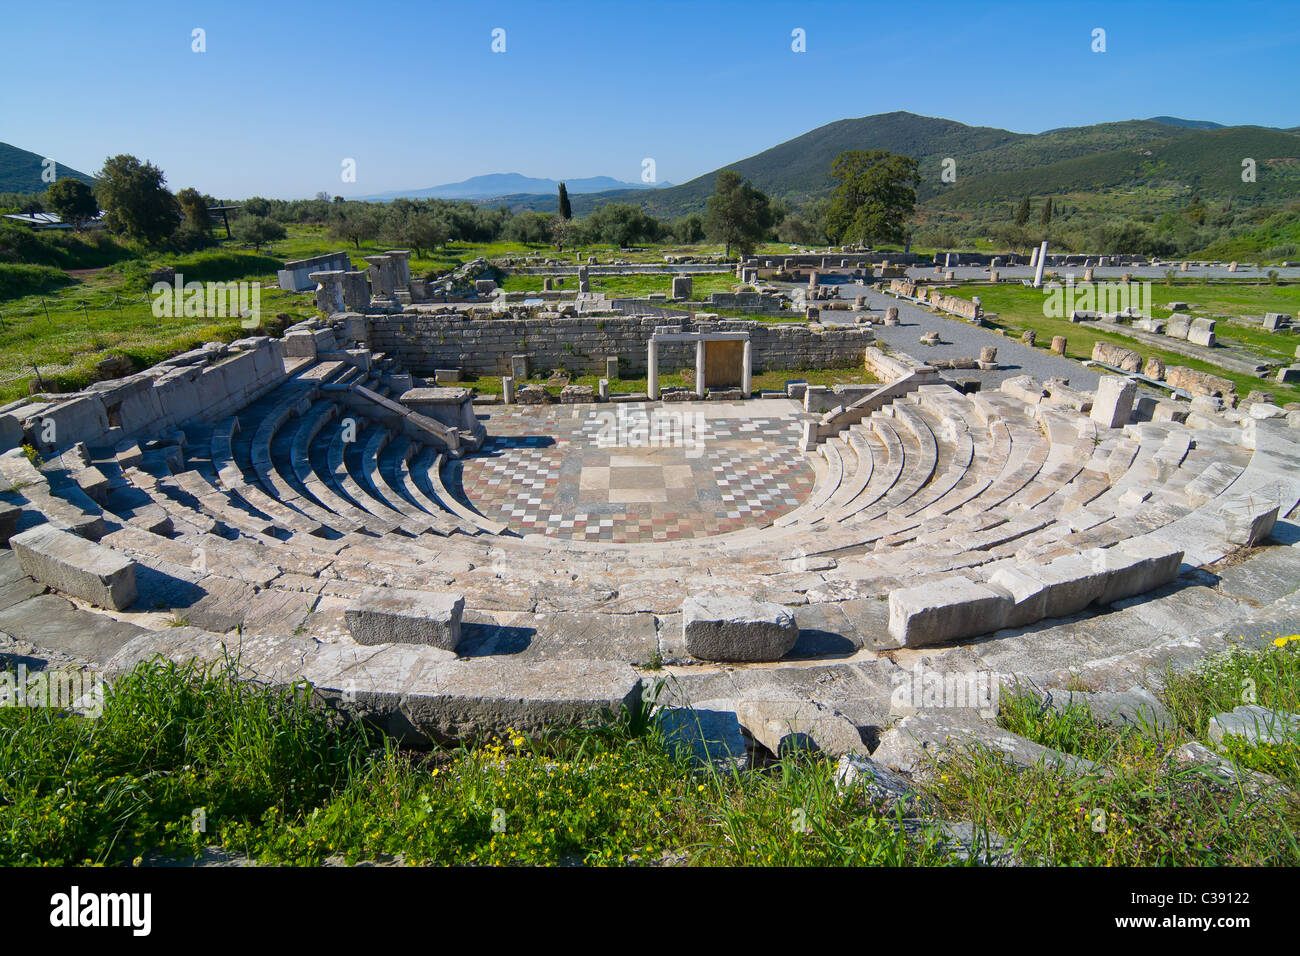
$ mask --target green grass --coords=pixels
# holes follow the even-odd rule
[[[64,392],[79,389],[95,380],[95,364],[111,354],[126,355],[138,370],[210,340],[230,341],[258,332],[243,328],[238,319],[212,319],[201,317],[155,318],[150,294],[134,290],[118,276],[105,272],[50,294],[27,296],[0,304],[0,402],[28,395],[28,381],[36,377],[35,365],[46,390]],[[263,331],[277,331],[284,323],[274,318],[283,312],[296,322],[316,313],[310,297],[282,292],[274,286],[274,276],[262,275],[261,302]]]
[[[1289,744],[1252,746],[1231,737],[1222,752],[1240,768],[1260,770],[1276,776],[1290,789],[1289,793],[1251,792],[1249,788],[1214,782],[1198,768],[1172,760],[1172,750],[1192,739],[1210,745],[1205,731],[1209,716],[1242,705],[1244,689],[1251,688],[1264,706],[1295,712],[1300,706],[1300,636],[1258,651],[1236,650],[1184,674],[1167,674],[1159,697],[1170,713],[1170,726],[1113,728],[1096,721],[1081,704],[1058,712],[1043,707],[1035,695],[1018,696],[1002,700],[998,722],[1007,729],[1056,750],[1095,761],[1108,770],[1106,776],[1076,774],[1042,765],[1019,771],[985,751],[970,752],[945,763],[932,794],[946,813],[966,818],[1005,837],[1023,862],[1053,865],[1193,866],[1198,865],[1296,865],[1300,860],[1300,739]]]
[[[0,263],[0,301],[31,295],[50,292],[73,283],[73,279],[57,268],[39,265]]]
[[[400,751],[365,729],[313,704],[305,686],[278,692],[237,680],[233,661],[199,667],[146,663],[110,688],[99,719],[26,708],[0,708],[0,865],[119,864],[196,855],[213,846],[272,865],[400,859],[409,864],[934,865],[960,863],[940,843],[940,822],[973,821],[977,832],[1000,834],[1021,862],[1087,865],[1296,865],[1300,807],[1294,794],[1253,793],[1214,782],[1196,769],[1170,762],[1169,751],[1184,740],[1203,739],[1207,716],[1240,703],[1244,685],[1266,706],[1300,710],[1300,636],[1258,650],[1238,650],[1185,675],[1168,675],[1163,698],[1174,720],[1169,730],[1099,725],[1082,707],[1054,713],[1029,696],[1003,698],[1001,725],[1048,746],[1105,764],[1109,776],[1079,775],[1042,766],[1019,770],[986,751],[972,751],[947,759],[927,789],[929,819],[916,828],[870,801],[860,787],[836,788],[832,762],[803,752],[751,770],[693,768],[640,707],[586,727],[479,741],[425,752]],[[1292,788],[1300,786],[1295,744],[1252,748],[1237,740],[1225,749],[1239,765],[1271,772]]]
[[[858,789],[837,790],[830,762],[791,756],[763,773],[698,772],[661,737],[642,711],[614,716],[600,726],[526,739],[521,736],[426,754],[402,753],[308,705],[306,690],[273,692],[237,681],[229,664],[200,669],[145,664],[110,690],[99,720],[18,708],[0,709],[0,865],[122,864],[160,856],[184,857],[214,845],[270,863],[314,864],[335,856],[349,862],[398,856],[410,863],[573,864],[704,864],[841,865],[942,862],[933,832],[905,834]],[[199,810],[206,827],[197,831],[193,823]]]
[[[994,286],[959,286],[952,293],[966,299],[979,295],[986,311],[996,313],[989,327],[1007,329],[1017,334],[1026,329],[1035,329],[1040,347],[1047,347],[1055,334],[1067,337],[1067,356],[1081,361],[1090,359],[1096,341],[1111,342],[1139,352],[1144,358],[1159,357],[1167,366],[1178,365],[1213,373],[1233,382],[1242,398],[1253,389],[1271,390],[1280,402],[1300,401],[1300,388],[1228,370],[1169,350],[1154,348],[1118,332],[1102,331],[1094,323],[1072,323],[1066,318],[1050,318],[1043,315],[1044,292],[1027,287],[1010,284]],[[1168,302],[1185,301],[1193,306],[1193,314],[1231,313],[1240,315],[1279,311],[1296,315],[1300,305],[1300,286],[1279,286],[1238,283],[1228,284],[1186,283],[1153,283],[1152,294],[1153,310],[1157,317],[1168,317]],[[1300,343],[1300,332],[1273,333],[1219,319],[1216,324],[1216,337],[1227,344],[1239,344],[1278,361],[1294,362],[1295,347]]]

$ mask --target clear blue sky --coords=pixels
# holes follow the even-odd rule
[[[126,151],[161,165],[174,189],[192,185],[221,197],[351,195],[431,186],[495,171],[569,179],[597,175],[638,181],[643,157],[655,158],[659,180],[682,182],[834,120],[900,110],[1025,132],[1165,114],[1230,124],[1300,126],[1300,3],[1019,2],[714,2],[687,0],[572,2],[280,2],[6,1],[0,9],[0,139],[93,174],[108,155]],[[193,28],[206,30],[207,53],[191,52]],[[357,183],[341,182],[343,159],[356,159]],[[1091,52],[1092,30],[1106,29],[1106,53]],[[806,30],[806,53],[791,52],[793,29]],[[506,30],[506,53],[493,53],[491,31]]]

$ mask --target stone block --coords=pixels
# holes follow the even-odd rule
[[[793,614],[782,605],[758,601],[739,595],[707,594],[696,597],[688,597],[682,605],[684,643],[688,653],[701,660],[746,662],[778,660],[792,649],[798,637],[798,629]]]
[[[1216,341],[1215,332],[1215,320],[1203,318],[1197,318],[1192,321],[1189,328],[1187,339],[1189,343],[1205,347],[1213,347]]]
[[[1105,341],[1097,341],[1094,346],[1092,354],[1092,360],[1117,368],[1125,372],[1139,372],[1142,367],[1142,359],[1139,353]]]
[[[428,645],[451,651],[455,650],[461,639],[461,619],[465,599],[459,594],[429,592],[395,588],[372,588],[354,606],[345,609],[345,619],[351,635],[358,643],[368,645],[394,643]]]
[[[1118,428],[1129,423],[1137,390],[1135,383],[1114,375],[1102,375],[1099,380],[1091,411],[1091,419],[1106,428]]]
[[[1261,499],[1236,498],[1228,501],[1221,505],[1219,513],[1224,524],[1226,537],[1229,542],[1240,547],[1253,547],[1267,538],[1272,532],[1277,521],[1279,508],[1276,503]]]
[[[1251,744],[1278,744],[1295,743],[1300,734],[1300,715],[1278,710],[1272,710],[1256,704],[1236,706],[1231,712],[1218,714],[1210,718],[1207,728],[1208,737],[1214,744],[1221,744],[1226,736],[1239,736]]]
[[[1159,588],[1174,581],[1178,576],[1184,554],[1183,550],[1155,539],[1140,537],[1127,539],[1102,552],[1102,563],[1106,570],[1106,579],[1101,592],[1095,600],[1098,605],[1106,605]]]
[[[48,524],[44,524],[12,536],[9,542],[25,572],[37,581],[62,593],[106,609],[125,610],[137,599],[135,562],[114,550]]]
[[[890,613],[889,632],[900,646],[915,647],[941,643],[957,638],[968,637],[997,630],[1003,626],[1013,607],[1013,601],[1009,593],[979,584],[959,575],[932,584],[891,591],[889,598]]]

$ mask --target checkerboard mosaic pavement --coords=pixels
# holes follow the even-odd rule
[[[798,506],[813,488],[814,470],[798,450],[804,415],[794,410],[758,416],[752,403],[732,413],[694,403],[668,405],[629,403],[615,405],[494,408],[485,421],[489,437],[480,452],[445,467],[443,479],[454,495],[486,516],[506,523],[513,531],[586,541],[649,542],[714,535],[747,527],[761,527]]]

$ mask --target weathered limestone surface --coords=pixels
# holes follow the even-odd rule
[[[369,645],[388,643],[423,644],[454,651],[461,640],[461,620],[465,598],[459,594],[443,594],[397,588],[374,588],[364,594],[356,606],[346,609],[346,622],[353,637],[358,643]]]
[[[936,584],[891,591],[889,599],[890,612],[889,631],[900,646],[915,647],[941,643],[957,637],[983,633],[1001,628],[1013,602],[1006,592],[995,590],[962,577],[953,577]]]
[[[1228,713],[1221,713],[1210,718],[1208,725],[1208,736],[1213,743],[1221,744],[1226,736],[1239,736],[1251,744],[1279,744],[1296,741],[1300,736],[1300,715],[1278,710],[1269,709],[1256,704],[1238,706]]]
[[[682,604],[683,634],[687,652],[696,658],[715,661],[772,661],[780,659],[792,649],[798,637],[798,629],[792,613],[781,605],[753,600],[747,597],[727,595],[705,595],[686,599]]]
[[[46,523],[11,537],[10,543],[24,570],[33,578],[60,592],[103,608],[122,610],[134,603],[137,593],[134,562],[122,554]]]
[[[1135,351],[1104,341],[1097,341],[1094,346],[1092,356],[1093,361],[1100,362],[1120,369],[1126,372],[1138,372],[1142,367],[1142,359],[1140,354]]]
[[[873,762],[910,775],[915,779],[926,779],[943,761],[974,747],[981,747],[1000,754],[1013,764],[1027,767],[1042,764],[1060,767],[1077,774],[1097,774],[1102,770],[1095,762],[1047,748],[962,712],[930,711],[908,716],[882,734],[879,745],[872,755]]]
[[[1107,428],[1118,428],[1129,423],[1137,390],[1135,383],[1113,375],[1103,375],[1100,379],[1093,403],[1091,414],[1092,420]]]
[[[527,733],[553,727],[598,720],[604,714],[640,704],[641,679],[627,663],[575,659],[517,662],[487,659],[459,662],[449,652],[430,646],[393,644],[378,646],[321,643],[308,637],[272,635],[246,636],[217,634],[190,627],[142,633],[111,656],[103,668],[111,678],[157,656],[176,661],[237,661],[243,676],[279,687],[307,680],[321,699],[375,723],[400,739],[414,743],[457,739],[480,734],[504,734],[509,730]]]

